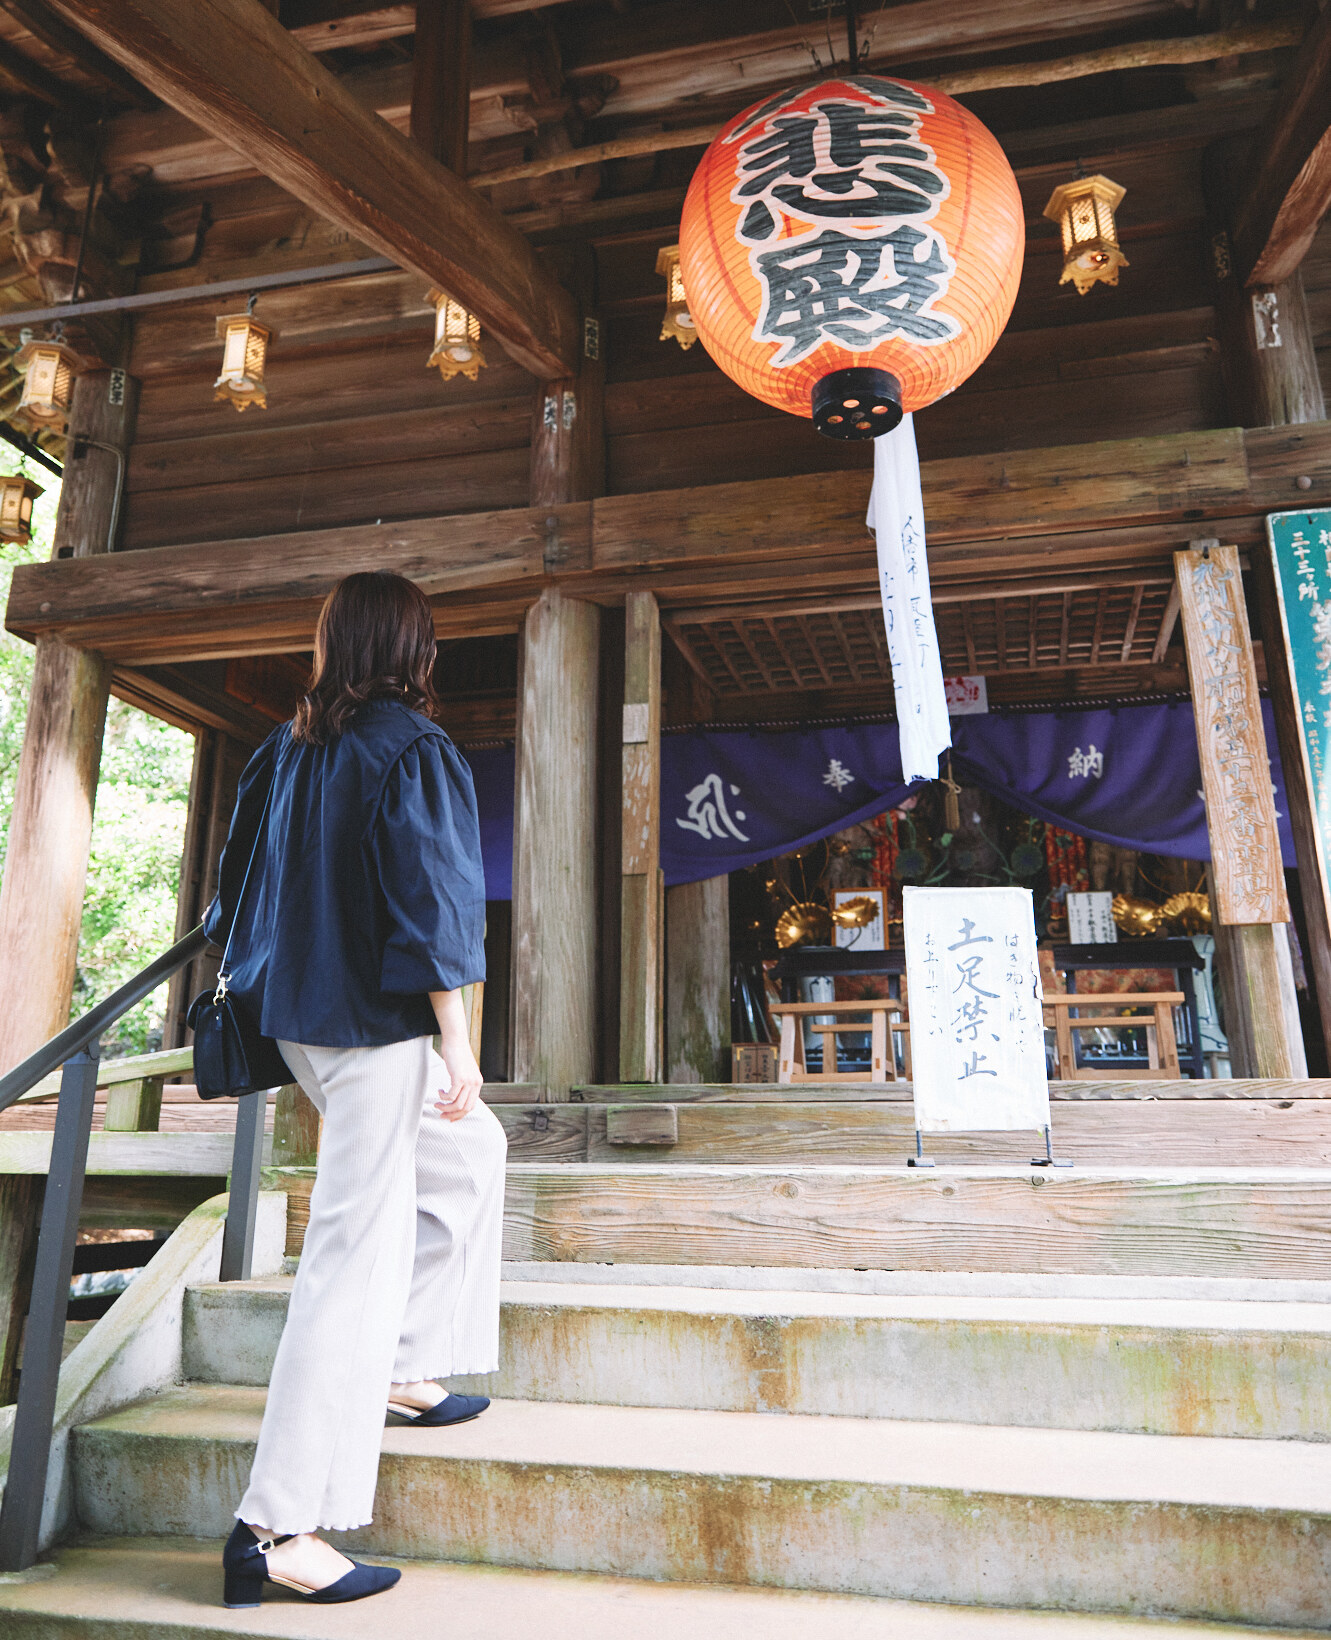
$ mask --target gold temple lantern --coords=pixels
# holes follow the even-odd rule
[[[460,374],[474,382],[486,362],[480,340],[480,324],[478,318],[445,292],[436,288],[427,293],[427,299],[435,305],[435,329],[433,349],[427,361],[427,368],[437,366],[444,381]]]
[[[84,361],[77,352],[59,340],[28,340],[15,355],[15,365],[26,374],[17,414],[31,427],[63,430],[67,423],[75,378],[84,369]]]
[[[1097,282],[1118,285],[1118,269],[1129,264],[1119,244],[1114,212],[1125,195],[1125,189],[1101,174],[1077,179],[1055,188],[1043,214],[1060,225],[1064,263],[1060,283],[1072,281],[1082,296]]]
[[[273,332],[253,318],[252,305],[246,312],[218,317],[216,333],[224,348],[221,372],[215,383],[215,400],[230,402],[242,413],[252,405],[267,408],[264,378],[267,348]]]
[[[675,339],[685,351],[698,339],[696,325],[689,308],[681,271],[679,244],[661,248],[658,255],[655,271],[667,279],[667,305],[659,340]]]
[[[44,493],[43,488],[22,474],[0,476],[0,540],[23,543],[30,539],[34,501]]]

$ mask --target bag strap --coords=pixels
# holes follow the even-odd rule
[[[246,893],[259,847],[264,835],[266,822],[275,783],[275,774],[270,784],[238,897],[220,966],[213,1000],[215,1005],[219,1005],[226,1000],[230,976],[228,962]]]

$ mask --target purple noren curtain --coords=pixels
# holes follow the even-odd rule
[[[767,732],[752,730],[695,730],[662,738],[661,857],[667,883],[672,885],[720,875],[805,845],[897,805],[911,789],[902,781],[896,724]],[[1087,710],[963,716],[952,721],[954,774],[1026,812],[1094,839],[1164,855],[1210,859],[1192,707],[1184,702]],[[514,762],[511,747],[469,752],[480,807],[488,898],[511,897]],[[1263,705],[1285,864],[1294,861],[1271,707]]]

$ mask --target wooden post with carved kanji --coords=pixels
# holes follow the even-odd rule
[[[1235,983],[1230,993],[1242,1017],[1229,1023],[1235,1057],[1251,1061],[1233,1065],[1238,1075],[1285,1078],[1307,1075],[1285,927],[1289,917],[1266,741],[1237,548],[1207,541],[1174,555],[1212,855],[1211,876],[1214,909],[1218,922],[1230,929]]]

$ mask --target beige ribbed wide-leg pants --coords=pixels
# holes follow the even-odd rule
[[[506,1135],[483,1103],[457,1122],[444,1121],[432,1108],[449,1078],[428,1037],[379,1047],[331,1048],[280,1043],[287,1064],[324,1119],[308,1228],[272,1376],[249,1487],[236,1513],[240,1519],[279,1534],[352,1529],[371,1520],[389,1384],[492,1371],[497,1367],[499,1290]]]

